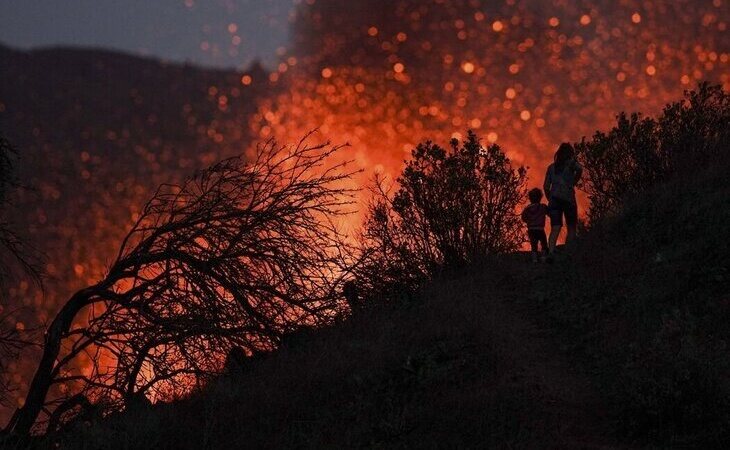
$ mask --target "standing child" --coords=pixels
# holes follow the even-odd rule
[[[535,188],[528,192],[528,197],[531,203],[522,212],[521,217],[526,224],[528,229],[528,235],[531,247],[532,261],[536,263],[538,260],[538,243],[540,243],[542,252],[547,256],[548,254],[548,247],[546,234],[544,230],[546,217],[548,214],[548,206],[540,202],[543,196],[542,190]]]

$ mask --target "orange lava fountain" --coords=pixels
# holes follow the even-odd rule
[[[666,103],[681,98],[682,91],[705,79],[730,86],[728,71],[727,5],[720,1],[560,1],[403,0],[392,2],[317,0],[303,4],[294,20],[294,50],[270,76],[270,81],[283,87],[280,93],[262,101],[250,124],[254,136],[273,136],[287,142],[317,127],[328,140],[352,143],[352,156],[366,172],[365,179],[380,171],[396,177],[403,160],[418,141],[430,139],[443,144],[471,128],[490,142],[498,142],[515,164],[532,166],[532,184],[541,185],[543,172],[560,141],[576,141],[599,128],[609,127],[619,110],[655,113]]]

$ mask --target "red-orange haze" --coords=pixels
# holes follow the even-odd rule
[[[623,110],[654,114],[702,80],[720,83],[730,90],[728,25],[730,14],[727,0],[351,0],[297,0],[298,7],[292,19],[292,46],[282,54],[279,66],[269,73],[241,74],[236,86],[209,85],[207,97],[220,113],[233,110],[240,94],[264,84],[267,90],[251,116],[223,115],[204,128],[188,104],[181,115],[200,140],[200,153],[171,162],[175,143],[155,141],[144,147],[122,148],[153,173],[143,181],[151,184],[178,179],[197,165],[242,151],[233,143],[248,135],[256,141],[274,136],[282,143],[297,141],[308,131],[319,127],[323,139],[352,145],[342,157],[354,159],[366,171],[358,181],[363,183],[377,171],[396,176],[414,144],[427,138],[443,144],[473,128],[486,141],[499,143],[516,165],[530,166],[530,185],[541,185],[544,170],[559,142],[577,140],[611,124],[615,114]],[[102,185],[113,180],[99,180],[96,198],[62,198],[83,205],[85,228],[53,223],[55,235],[45,228],[45,211],[38,207],[38,221],[28,226],[33,234],[57,236],[46,268],[55,281],[49,285],[48,296],[30,296],[27,282],[16,286],[11,295],[37,308],[43,322],[73,290],[100,277],[128,227],[151,192],[143,182],[118,180],[114,189]],[[68,158],[101,172],[104,158],[81,149]],[[41,195],[51,203],[61,197],[60,186],[41,184]],[[27,369],[16,369],[22,396]],[[85,168],[82,179],[95,180]],[[142,111],[143,123],[153,117]]]
[[[300,8],[293,25],[293,51],[269,78],[282,87],[280,93],[262,102],[250,125],[254,135],[289,141],[318,126],[328,140],[352,143],[352,155],[367,172],[365,178],[380,170],[395,176],[413,146],[426,138],[443,144],[472,128],[487,141],[499,143],[516,165],[531,166],[531,184],[540,184],[546,165],[560,141],[575,141],[611,124],[615,114],[623,110],[655,113],[667,102],[681,98],[682,91],[705,79],[730,85],[728,74],[728,39],[723,37],[728,17],[728,5],[718,0],[594,1],[542,0],[538,1],[404,0],[390,2],[315,0]]]

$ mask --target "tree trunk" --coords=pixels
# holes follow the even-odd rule
[[[47,395],[53,381],[53,370],[60,351],[62,340],[68,332],[76,316],[83,308],[89,304],[94,288],[86,288],[74,294],[55,317],[46,333],[43,353],[36,372],[31,383],[23,406],[16,411],[11,420],[3,431],[17,435],[29,435],[31,430],[44,406]]]

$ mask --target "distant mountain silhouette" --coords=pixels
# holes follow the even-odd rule
[[[256,63],[248,70],[254,81],[249,87],[241,84],[241,73],[168,63],[105,50],[56,48],[23,52],[0,46],[0,131],[18,150],[18,179],[32,189],[18,193],[14,222],[39,249],[47,253],[49,282],[46,300],[30,295],[21,288],[15,290],[16,301],[34,302],[42,311],[56,311],[56,298],[64,298],[74,288],[103,271],[134,215],[160,183],[176,181],[213,161],[242,151],[249,143],[247,119],[256,106],[256,98],[265,90],[270,91],[264,69]]]

